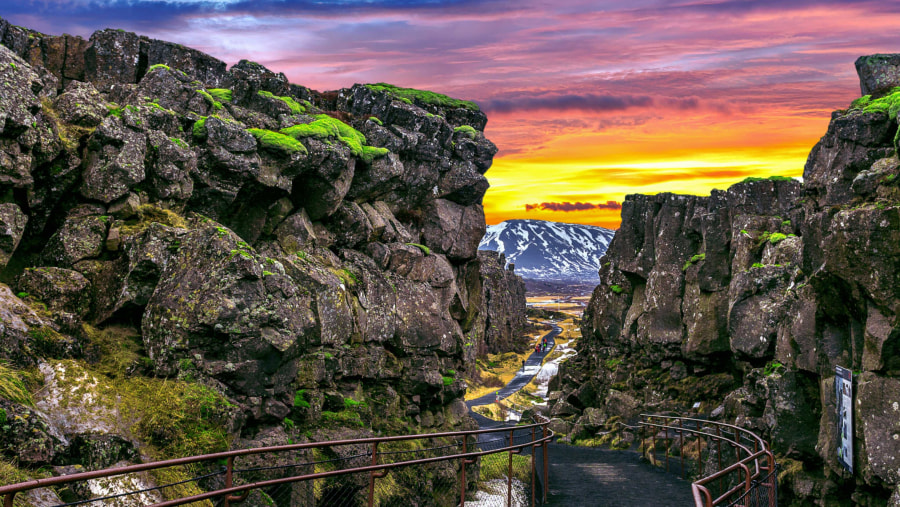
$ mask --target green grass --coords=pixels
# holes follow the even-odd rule
[[[475,128],[468,125],[463,125],[454,128],[454,133],[460,133],[470,139],[474,140],[477,136],[478,132]]]
[[[12,402],[28,406],[34,406],[33,398],[31,393],[26,386],[21,373],[16,369],[4,361],[0,361],[0,397]]]
[[[430,248],[424,245],[416,243],[406,243],[406,245],[411,246],[413,246],[419,248],[426,256],[431,254]]]
[[[489,454],[481,457],[480,472],[480,480],[485,481],[504,478],[508,475],[510,454],[507,452],[498,452],[500,453]],[[513,472],[513,477],[527,483],[530,479],[531,475],[531,461],[530,456],[526,456],[514,454],[512,456]]]
[[[232,90],[228,89],[220,88],[214,88],[212,89],[206,89],[209,95],[220,101],[231,102],[233,94]]]
[[[368,88],[374,91],[389,93],[401,100],[408,103],[418,102],[422,104],[431,105],[442,107],[461,108],[467,109],[473,111],[480,111],[478,105],[473,102],[456,99],[435,92],[405,88],[398,87],[387,83],[366,84]]]
[[[247,130],[257,139],[259,145],[264,149],[289,155],[300,152],[304,154],[308,153],[306,147],[300,142],[294,138],[280,133],[268,130],[252,128]]]
[[[277,96],[267,91],[259,91],[258,94],[259,96],[270,99],[279,100],[285,103],[290,109],[293,114],[303,114],[306,112],[306,108],[291,97],[287,96]]]

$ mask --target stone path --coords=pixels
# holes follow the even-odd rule
[[[559,326],[553,325],[553,329],[544,336],[550,344],[546,352],[532,352],[530,356],[526,360],[524,369],[520,368],[510,382],[505,386],[497,391],[466,402],[469,408],[476,406],[489,404],[495,402],[498,393],[501,400],[510,396],[521,389],[530,382],[537,374],[540,370],[543,361],[546,356],[551,353],[555,344],[555,337],[563,331]]]

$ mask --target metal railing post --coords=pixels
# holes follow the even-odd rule
[[[542,494],[543,498],[543,503],[547,503],[547,491],[549,488],[549,467],[548,444],[547,440],[544,440],[543,445],[543,477],[544,477]],[[543,424],[542,429],[543,438],[546,439],[548,430],[547,426],[548,422]]]
[[[535,486],[536,488],[535,480],[536,476],[535,469],[535,459],[536,455],[534,441],[535,443],[535,436],[536,432],[534,427],[532,427],[531,448],[531,487],[531,503],[532,507],[534,507],[535,503]]]
[[[374,507],[374,487],[376,476],[376,471],[370,471],[369,485],[368,492],[368,507]],[[372,456],[371,465],[377,465],[377,453],[378,441],[372,443]]]
[[[14,498],[16,494],[16,492],[11,492],[13,493],[8,493],[4,498],[4,507],[13,507],[14,503]]]
[[[680,431],[679,429],[680,453],[680,463],[682,479],[686,479],[686,473],[684,463],[684,452],[685,454],[684,445],[684,439],[683,420],[678,419]]]
[[[226,463],[226,468],[225,485],[226,489],[233,487],[233,468],[234,458],[232,457],[228,457]],[[224,507],[230,507],[231,495],[227,494],[224,499]]]
[[[463,457],[460,462],[461,463],[460,480],[460,507],[464,507],[465,503],[466,481],[466,472],[465,468],[467,459]],[[463,454],[467,454],[467,437],[463,434]]]
[[[508,457],[508,473],[507,480],[508,484],[507,499],[507,507],[512,507],[512,501],[511,503],[512,493],[512,487],[513,465],[513,451],[514,450],[510,449]],[[510,430],[509,445],[511,448],[514,444],[514,430]]]
[[[670,446],[669,429],[668,418],[664,418],[664,429],[666,437],[666,443],[664,451],[666,472],[669,473],[669,450]]]

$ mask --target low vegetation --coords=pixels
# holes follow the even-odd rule
[[[399,87],[386,83],[367,84],[368,88],[374,91],[385,92],[389,93],[399,99],[404,99],[408,103],[418,102],[422,104],[442,107],[459,108],[467,109],[473,111],[480,111],[478,105],[473,102],[456,99],[435,92]]]

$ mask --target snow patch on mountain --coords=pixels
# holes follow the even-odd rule
[[[507,262],[515,264],[516,273],[527,279],[582,281],[597,281],[600,259],[606,251],[615,231],[595,226],[535,220],[509,220],[496,225],[487,225],[487,231],[479,246],[480,250],[494,250],[506,255]]]

